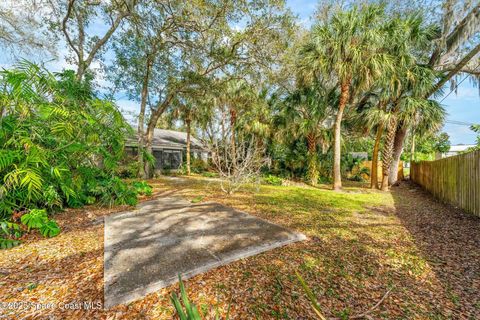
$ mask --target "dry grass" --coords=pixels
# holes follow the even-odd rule
[[[312,288],[327,316],[344,318],[368,310],[391,288],[390,296],[372,313],[372,318],[399,319],[480,318],[480,252],[480,220],[435,202],[421,191],[405,184],[388,193],[374,192],[354,186],[347,187],[344,193],[335,193],[325,188],[257,186],[249,186],[230,197],[224,197],[215,181],[197,178],[187,179],[163,179],[151,181],[157,192],[173,191],[195,201],[214,200],[305,233],[309,236],[309,240],[271,251],[218,268],[188,280],[186,286],[192,298],[204,313],[213,314],[211,306],[217,304],[221,310],[226,310],[230,300],[232,304],[231,317],[238,319],[307,319],[315,317],[309,303],[293,272],[297,269]],[[58,318],[171,319],[173,311],[169,301],[170,292],[178,287],[173,286],[154,293],[137,302],[116,307],[108,311],[58,308],[68,302],[103,302],[103,227],[101,217],[113,211],[96,208],[85,208],[81,210],[70,210],[56,216],[64,231],[58,237],[50,239],[27,239],[20,247],[0,252],[0,302],[15,301],[58,304],[56,308],[44,310],[4,310],[7,318],[24,317],[28,318],[54,316]]]

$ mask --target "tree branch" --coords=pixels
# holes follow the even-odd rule
[[[476,47],[471,50],[464,58],[460,60],[454,68],[443,77],[441,79],[428,93],[426,96],[427,98],[429,97],[437,91],[442,88],[443,85],[459,72],[460,72],[465,65],[477,54],[480,52],[480,42]],[[475,68],[478,68],[478,64],[477,67]]]
[[[75,0],[69,0],[68,4],[67,5],[67,12],[63,20],[62,21],[62,31],[64,34],[66,38],[67,42],[72,49],[77,55],[79,59],[79,63],[80,61],[80,54],[78,50],[75,46],[68,32],[67,27],[67,23],[71,15],[73,8]]]
[[[467,32],[467,27],[469,22],[473,19],[479,19],[480,15],[480,1],[462,20],[446,38],[446,46],[445,50],[446,54],[451,52],[456,48],[453,48],[454,44],[455,44],[457,39],[462,35],[460,34]],[[443,49],[438,45],[431,57],[429,62],[429,66],[434,67],[439,61],[441,57]]]

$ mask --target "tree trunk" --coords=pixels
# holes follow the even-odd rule
[[[158,103],[156,108],[152,110],[152,112],[148,123],[147,128],[145,135],[146,136],[145,143],[145,151],[151,154],[152,152],[152,145],[154,130],[157,124],[160,117],[164,112],[170,103],[173,98],[173,94],[169,94],[163,101]],[[146,178],[151,178],[153,173],[153,169],[148,161],[145,165]]]
[[[145,144],[145,150],[147,153],[152,154],[152,144],[154,132],[154,128],[151,129],[147,128]],[[153,176],[153,169],[150,163],[148,162],[146,162],[144,167],[145,169],[145,174],[146,178],[152,178]]]
[[[318,171],[318,167],[316,149],[316,139],[314,134],[311,133],[307,135],[308,161],[307,178],[310,184],[314,186],[317,185],[319,176]]]
[[[83,66],[83,61],[79,61],[79,66],[77,67],[76,78],[77,81],[81,81],[83,78],[83,76],[85,72],[85,68]]]
[[[230,111],[230,117],[231,135],[231,139],[230,143],[231,147],[232,164],[232,174],[233,174],[237,165],[236,160],[237,162],[236,155],[236,144],[235,129],[237,117],[237,113],[235,109],[234,108],[230,108],[229,113]]]
[[[391,163],[392,163],[393,153],[393,147],[397,125],[397,121],[395,115],[391,115],[387,128],[387,133],[386,135],[382,152],[382,182],[381,191],[388,191],[389,187],[388,181]]]
[[[186,121],[186,129],[187,133],[186,142],[186,163],[187,175],[191,175],[191,159],[190,155],[191,143],[191,122],[190,115],[187,115]]]
[[[379,188],[378,183],[378,159],[380,144],[384,129],[384,125],[382,123],[378,125],[377,130],[375,142],[372,156],[371,177],[371,183],[370,187],[373,189],[377,189]]]
[[[392,185],[397,182],[398,178],[398,169],[401,155],[403,151],[403,147],[407,131],[407,125],[402,125],[397,131],[395,135],[394,143],[393,148],[393,158],[392,163],[390,168],[389,179],[389,184]]]
[[[334,126],[334,137],[333,174],[333,190],[341,190],[342,187],[341,174],[341,124],[344,110],[346,106],[349,96],[350,79],[348,78],[341,83],[341,91],[338,110],[335,121]]]
[[[146,71],[144,76],[142,85],[141,98],[140,111],[138,121],[138,127],[137,131],[138,135],[138,162],[139,170],[138,175],[143,179],[147,178],[145,170],[144,157],[144,152],[145,128],[144,130],[145,113],[148,95],[148,86],[150,73],[152,64],[149,56],[147,56],[147,62]]]

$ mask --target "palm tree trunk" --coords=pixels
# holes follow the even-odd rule
[[[377,130],[376,137],[374,147],[372,155],[371,178],[371,183],[370,187],[373,189],[378,189],[378,159],[379,151],[382,135],[383,135],[384,127],[383,123],[381,123],[377,126]]]
[[[333,174],[333,190],[341,190],[342,187],[341,174],[341,123],[345,107],[349,98],[350,78],[346,78],[341,84],[341,91],[338,110],[335,121],[334,126],[334,137]]]
[[[388,191],[389,187],[389,174],[393,156],[393,147],[397,125],[397,121],[395,115],[391,115],[387,128],[387,132],[382,152],[382,182],[381,191]]]
[[[396,183],[398,179],[398,169],[401,155],[403,151],[403,147],[407,131],[407,125],[402,125],[397,131],[395,135],[394,143],[393,148],[393,158],[392,163],[390,168],[389,179],[389,184],[392,185]]]
[[[190,116],[187,116],[186,121],[186,128],[187,132],[186,143],[186,163],[187,175],[190,175],[191,173],[191,161],[190,157],[191,141],[191,121]]]
[[[310,133],[307,136],[308,159],[307,180],[308,178],[309,183],[314,186],[317,185],[319,176],[318,173],[318,167],[316,149],[316,139],[314,134]]]

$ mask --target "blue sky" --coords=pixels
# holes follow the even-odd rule
[[[451,121],[469,123],[480,123],[480,99],[479,90],[472,85],[468,79],[457,88],[457,93],[453,92],[446,98],[442,102],[442,104],[448,112],[447,120]],[[452,144],[474,144],[476,139],[476,134],[470,130],[468,125],[460,125],[447,122],[442,130],[448,133]],[[301,24],[308,26],[311,24],[309,17],[315,12],[317,0],[287,0],[287,5],[298,17]],[[138,109],[138,102],[130,101],[122,97],[119,97],[118,103],[121,108],[125,112],[128,119],[134,119],[134,114]],[[60,71],[65,68],[74,68],[65,61],[64,56],[66,52],[66,48],[60,48],[59,56],[59,60],[48,63],[47,67],[53,71]],[[0,51],[0,66],[8,67],[13,62]],[[450,87],[446,85],[445,94],[450,93]],[[101,29],[102,25],[95,25],[93,29]],[[105,81],[100,79],[99,83],[106,85]],[[98,64],[94,64],[93,67],[98,67]],[[439,102],[444,97],[439,97]]]

